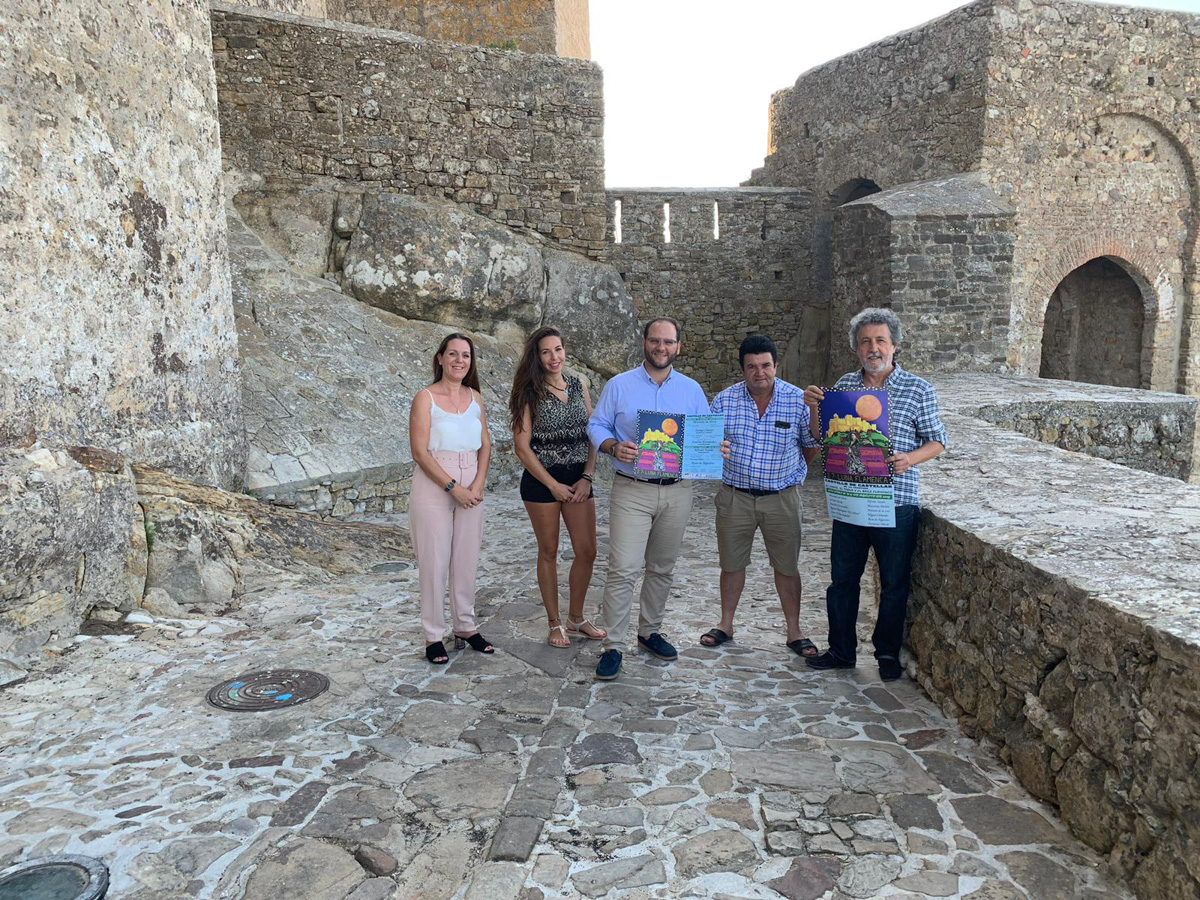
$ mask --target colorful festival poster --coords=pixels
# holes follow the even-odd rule
[[[681,477],[683,449],[685,438],[685,415],[643,410],[639,410],[637,431],[638,455],[635,465],[636,473],[658,478]]]
[[[693,414],[685,417],[687,434],[687,444],[682,463],[682,477],[686,479],[709,480],[718,480],[722,478],[724,467],[724,458],[721,452],[721,445],[725,438],[725,415],[713,415]]]
[[[892,453],[888,430],[887,394],[885,390],[840,390],[826,389],[819,410],[825,490],[830,518],[848,523],[873,527],[895,527],[894,492],[891,466],[886,460]]]
[[[689,416],[639,409],[637,433],[638,456],[635,462],[635,471],[642,477],[657,478],[720,479],[723,469],[723,458],[719,447],[724,437],[724,417],[708,415]]]

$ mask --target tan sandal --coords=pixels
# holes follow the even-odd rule
[[[571,642],[560,620],[549,620],[560,624],[551,624],[549,630],[548,642],[550,646],[562,649],[571,647]],[[555,635],[557,631],[559,635],[558,642],[556,642]]]
[[[566,632],[570,635],[582,637],[591,640],[604,640],[607,636],[607,632],[597,626],[585,617],[578,622],[573,621],[568,615]]]

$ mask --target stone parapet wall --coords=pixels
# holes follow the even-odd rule
[[[235,486],[244,474],[245,454],[221,186],[221,161],[207,4],[198,0],[109,0],[55,3],[52,15],[38,2],[15,0],[0,6],[0,118],[4,125],[0,171],[0,446],[94,444],[218,485]]]
[[[449,199],[511,227],[530,230],[563,247],[599,258],[604,251],[603,132],[602,85],[600,67],[581,61],[529,55],[427,40],[358,26],[264,13],[218,3],[213,8],[213,41],[225,165],[269,177],[304,181],[323,174],[371,188]]]
[[[928,467],[923,480],[923,518],[915,561],[908,641],[918,681],[970,734],[995,740],[1027,789],[1058,808],[1070,828],[1128,878],[1142,900],[1200,897],[1200,787],[1195,778],[1200,732],[1200,559],[1195,538],[1200,521],[1200,489],[1000,431],[972,414],[1001,390],[1018,409],[1051,403],[1070,410],[1070,393],[1085,404],[1084,417],[1098,404],[1133,404],[1136,392],[1079,385],[962,376],[938,382],[953,449]],[[1194,400],[1143,393],[1150,408],[1141,417],[1160,416],[1174,409],[1194,419]]]
[[[1123,404],[1076,402],[1038,404],[1029,408],[1016,404],[997,407],[982,407],[974,412],[977,416],[999,427],[1074,452],[1080,452],[1132,468],[1163,476],[1187,480],[1192,464],[1192,442],[1195,414],[1194,405],[1180,395],[1179,402],[1169,407],[1150,407],[1136,400]]]
[[[660,314],[681,320],[685,336],[677,366],[713,393],[739,378],[738,345],[748,334],[770,334],[785,354],[794,338],[810,282],[810,195],[803,191],[765,188],[683,189],[611,189],[609,193],[608,259],[621,273],[642,323]],[[670,242],[664,234],[664,205],[669,206]],[[618,202],[620,238],[617,242]],[[714,204],[717,230],[714,236]]]

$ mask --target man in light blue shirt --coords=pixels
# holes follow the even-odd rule
[[[644,364],[612,378],[606,385],[588,422],[589,438],[598,449],[613,456],[615,475],[610,498],[608,575],[600,614],[607,634],[596,672],[598,680],[613,680],[619,673],[631,616],[634,588],[644,566],[638,629],[638,645],[661,659],[674,660],[678,653],[660,632],[673,577],[673,571],[692,506],[692,482],[674,478],[647,479],[636,473],[638,411],[647,410],[687,415],[710,413],[705,393],[697,382],[672,368],[680,349],[680,324],[671,318],[655,318],[645,325],[643,336]]]

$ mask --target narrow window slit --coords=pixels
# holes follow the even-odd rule
[[[614,201],[613,221],[614,227],[614,242],[618,244],[622,243],[622,200],[616,198]]]
[[[718,241],[720,237],[719,222],[719,204],[715,199],[713,202],[713,239]]]
[[[664,202],[663,207],[663,237],[665,243],[671,243],[670,218],[670,202]]]

